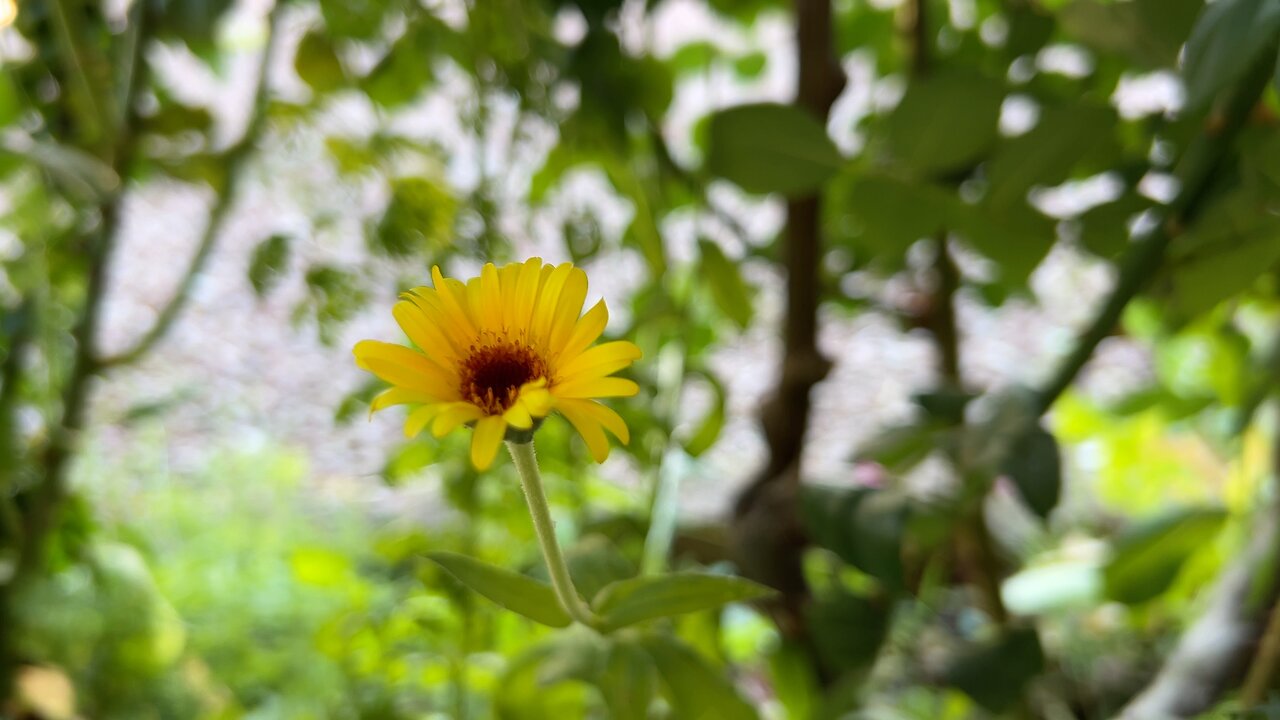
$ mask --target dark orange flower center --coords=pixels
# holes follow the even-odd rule
[[[500,414],[510,407],[517,398],[522,385],[546,376],[545,362],[533,349],[525,345],[508,342],[502,342],[483,346],[473,346],[461,369],[461,393],[464,399],[473,403],[490,415]]]

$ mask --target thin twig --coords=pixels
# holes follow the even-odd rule
[[[250,119],[242,136],[223,153],[225,177],[211,208],[203,234],[180,282],[173,295],[160,312],[154,324],[129,348],[115,355],[96,359],[96,366],[99,371],[133,363],[148,353],[169,331],[190,298],[192,291],[204,268],[229,217],[247,161],[251,156],[265,123],[266,109],[269,98],[269,85],[267,76],[277,37],[278,15],[284,4],[279,2],[268,17],[269,33],[257,73],[257,88],[250,112]]]

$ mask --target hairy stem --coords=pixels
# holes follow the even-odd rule
[[[532,442],[524,443],[506,442],[507,446],[517,469],[555,594],[564,610],[577,622],[592,628],[601,628],[601,621],[579,595],[572,580],[567,563],[555,535],[554,522],[551,517]]]

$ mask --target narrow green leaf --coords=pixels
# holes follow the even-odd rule
[[[532,620],[553,627],[567,627],[570,623],[570,618],[561,607],[551,586],[515,572],[487,564],[463,555],[447,552],[430,552],[427,557],[438,564],[460,582],[495,603]]]
[[[753,193],[779,193],[790,197],[812,193],[835,174],[843,164],[843,159],[821,124],[811,115],[798,107],[776,104],[752,104],[723,110],[712,115],[709,125],[709,145],[706,164],[711,173],[729,180]]]
[[[692,720],[756,720],[757,714],[722,674],[694,651],[674,638],[663,636],[650,636],[641,640],[640,645],[653,661],[674,710],[676,718]]]
[[[1046,518],[1058,502],[1061,489],[1061,456],[1057,442],[1051,433],[1037,426],[1014,441],[1002,471],[1010,477],[1025,502],[1041,518]]]
[[[1240,78],[1255,59],[1272,44],[1280,30],[1280,4],[1272,0],[1219,0],[1205,6],[1193,29],[1185,50],[1183,72],[1187,89],[1187,107],[1192,110],[1204,107],[1225,87]]]
[[[712,405],[697,427],[684,443],[684,449],[691,457],[698,457],[711,447],[719,437],[725,424],[726,416],[727,393],[722,383],[709,373],[702,373],[701,377],[706,380],[713,393]]]
[[[1103,570],[1105,591],[1108,598],[1127,604],[1139,604],[1158,597],[1171,586],[1188,558],[1211,542],[1227,519],[1227,513],[1219,508],[1192,508],[1179,509],[1141,523],[1116,539],[1111,559]]]
[[[744,578],[696,573],[678,573],[674,574],[634,578],[613,583],[605,587],[593,601],[594,610],[603,617],[606,627],[614,629],[658,618],[717,608],[731,602],[738,602],[759,598],[774,593],[771,589]]]
[[[727,257],[717,243],[704,239],[699,239],[702,274],[708,284],[717,307],[741,329],[745,329],[750,322],[753,314],[752,300],[749,289],[742,277],[738,264]]]

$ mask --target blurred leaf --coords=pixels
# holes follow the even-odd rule
[[[949,662],[945,675],[948,684],[962,691],[991,712],[1000,713],[1014,706],[1021,696],[1025,685],[1044,669],[1044,656],[1038,636],[1034,628],[1015,628],[1007,631],[996,641],[969,649],[960,653]]]
[[[304,82],[317,94],[327,93],[339,88],[345,83],[345,74],[339,58],[328,37],[315,29],[307,33],[300,42],[294,61],[294,67],[300,79]]]
[[[886,637],[889,624],[889,604],[841,591],[833,597],[819,598],[807,611],[807,631],[825,667],[839,674],[867,670],[875,660]]]
[[[757,714],[722,675],[695,652],[675,639],[660,635],[644,637],[639,643],[652,659],[668,695],[676,717],[701,720],[756,720]]]
[[[826,548],[851,565],[880,580],[892,589],[902,588],[904,582],[902,551],[903,540],[910,518],[910,507],[905,497],[895,493],[862,487],[843,490],[807,485],[801,495],[801,515],[814,545]]]
[[[486,564],[466,556],[447,552],[428,553],[427,557],[438,564],[463,584],[495,603],[534,621],[548,626],[561,628],[570,625],[570,618],[561,607],[551,586],[505,569]]]
[[[1172,307],[1184,317],[1193,317],[1213,308],[1220,302],[1249,289],[1255,279],[1275,267],[1280,260],[1280,244],[1275,233],[1280,227],[1259,230],[1251,236],[1234,238],[1235,242],[1229,244],[1223,243],[1195,256],[1173,262],[1165,273],[1163,286],[1170,296]]]
[[[232,0],[150,0],[160,7],[149,15],[156,23],[155,32],[162,37],[171,36],[180,39],[198,56],[207,57],[213,55],[215,33],[219,26],[220,19],[233,5]]]
[[[734,69],[740,79],[747,80],[756,79],[762,75],[767,65],[767,55],[762,52],[753,52],[742,55],[734,60]]]
[[[1186,46],[1183,71],[1187,89],[1187,109],[1194,110],[1204,107],[1222,89],[1240,78],[1258,55],[1269,47],[1274,50],[1273,44],[1280,30],[1280,5],[1271,0],[1219,0],[1206,6],[1196,22]]]
[[[1108,107],[1080,104],[1043,109],[1037,124],[1028,132],[1004,142],[986,166],[989,185],[988,196],[991,203],[997,206],[1014,204],[1024,200],[1027,192],[1032,186],[1057,184],[1066,178],[1072,169],[1102,145],[1112,146],[1111,155],[1118,155],[1118,150],[1112,137],[1112,129],[1118,121],[1115,111]]]
[[[946,424],[958,425],[963,422],[965,410],[969,404],[975,397],[974,393],[948,388],[939,390],[917,393],[911,399],[933,419]]]
[[[494,687],[494,713],[501,720],[542,720],[559,717],[587,717],[585,689],[580,685],[569,683],[561,683],[548,686],[541,676],[543,664],[555,654],[563,633],[552,638],[550,642],[538,645],[512,659],[506,666]]]
[[[1152,202],[1132,192],[1126,192],[1119,199],[1093,207],[1079,217],[1080,241],[1086,250],[1104,259],[1114,259],[1128,246],[1130,238],[1129,222],[1136,215],[1152,206]]]
[[[701,455],[714,445],[720,436],[726,419],[727,392],[723,384],[715,377],[709,373],[703,373],[699,376],[708,382],[713,394],[712,405],[693,432],[683,444],[686,453],[693,457],[697,457]]]
[[[331,34],[336,37],[348,37],[365,40],[373,38],[380,34],[385,15],[400,4],[383,0],[320,0],[320,7],[326,26]]]
[[[317,322],[320,338],[325,344],[332,343],[337,326],[351,318],[366,301],[367,293],[354,274],[329,265],[317,265],[311,267],[304,276],[309,295],[295,310],[298,317],[313,316]]]
[[[1003,83],[958,67],[945,64],[928,74],[913,79],[899,104],[886,119],[884,124],[885,138],[892,155],[927,178],[960,170],[973,163],[994,144],[998,136],[998,121],[1005,92]]]
[[[798,196],[814,192],[840,169],[844,160],[821,124],[803,109],[779,104],[756,104],[740,106],[717,112],[711,117],[709,127],[709,145],[706,162],[708,171],[733,182],[752,193],[778,193],[789,196]]]
[[[608,638],[578,625],[563,632],[557,633],[547,644],[547,650],[537,670],[537,679],[540,685],[549,686],[572,680],[595,684],[601,675],[610,645]]]
[[[948,226],[960,201],[953,194],[931,183],[907,181],[885,175],[845,172],[832,182],[827,196],[830,207],[828,214],[846,211],[852,219],[855,248],[866,252],[872,261],[895,268],[902,262],[908,248],[918,240],[936,235]]]
[[[290,559],[290,566],[294,577],[301,583],[321,587],[335,587],[350,580],[351,569],[350,560],[344,555],[338,552],[322,548],[301,548],[294,551]]]
[[[1061,456],[1057,441],[1052,434],[1037,425],[1014,441],[1003,467],[1003,473],[1010,477],[1025,502],[1040,518],[1046,518],[1058,502],[1061,490]]]
[[[1103,570],[1106,595],[1109,599],[1128,604],[1139,604],[1158,597],[1172,585],[1183,565],[1192,554],[1208,545],[1218,533],[1227,519],[1227,513],[1219,508],[1190,507],[1177,510],[1142,522],[1124,532],[1114,543],[1112,557]]]
[[[666,575],[633,578],[612,583],[601,590],[592,602],[593,608],[603,619],[608,628],[615,629],[654,619],[718,608],[729,603],[751,600],[774,594],[773,590],[745,578],[695,573],[675,573]]]
[[[35,139],[21,132],[9,131],[0,134],[0,150],[26,159],[46,170],[70,193],[82,201],[103,200],[119,186],[121,180],[112,169],[97,158],[77,148]]]
[[[1125,2],[1110,2],[1106,0],[1075,0],[1057,12],[1059,24],[1068,35],[1095,49],[1119,55],[1143,67],[1173,67],[1177,62],[1179,51],[1192,27],[1204,0],[1132,0]]]
[[[1047,255],[1056,238],[1055,222],[1025,203],[998,207],[988,204],[966,206],[956,217],[954,230],[980,252],[1000,267],[1000,283],[1009,288],[1024,287],[1030,274]]]
[[[739,265],[725,256],[718,244],[706,239],[698,240],[701,256],[701,269],[702,277],[707,283],[718,308],[741,329],[745,329],[750,323],[753,313],[751,297],[747,286],[741,275]]]
[[[861,444],[855,456],[857,460],[878,463],[894,474],[903,474],[921,462],[938,447],[942,430],[932,425],[911,424],[891,427],[885,429]]]
[[[187,105],[168,97],[162,97],[160,106],[155,113],[145,118],[143,128],[145,132],[161,135],[171,136],[189,132],[204,134],[213,126],[213,117],[208,108]]]
[[[391,180],[392,198],[370,239],[374,249],[388,256],[401,258],[414,254],[441,250],[450,246],[458,202],[443,184],[421,177],[402,177]]]
[[[615,582],[633,577],[637,571],[632,564],[606,536],[599,534],[592,534],[583,538],[566,551],[566,559],[573,579],[578,590],[584,597],[593,598],[605,587]]]
[[[276,234],[261,242],[252,253],[248,273],[249,279],[257,296],[261,299],[274,288],[288,267],[290,252],[290,238],[284,235]]]
[[[1001,586],[1001,596],[1008,610],[1019,615],[1036,615],[1061,610],[1092,607],[1102,600],[1104,583],[1101,565],[1095,561],[1063,561],[1029,567],[1006,579]]]
[[[793,640],[783,639],[776,651],[769,654],[769,669],[774,691],[787,713],[786,717],[806,720],[818,718],[817,709],[822,703],[822,694],[813,665],[812,653],[807,649],[803,640]]]
[[[395,486],[400,484],[406,479],[419,473],[438,459],[438,443],[415,441],[411,441],[401,445],[391,456],[387,461],[382,471],[382,478],[388,485]],[[363,407],[367,410],[369,403],[365,402]]]
[[[435,25],[421,22],[412,25],[407,32],[394,43],[385,55],[360,83],[371,101],[385,108],[396,108],[416,100],[435,79],[433,63],[435,47],[440,37]],[[335,5],[344,0],[334,0]]]
[[[657,693],[657,680],[653,661],[643,649],[631,642],[615,641],[610,646],[603,670],[597,682],[609,711],[609,717],[618,720],[646,720],[649,716],[649,707]]]

